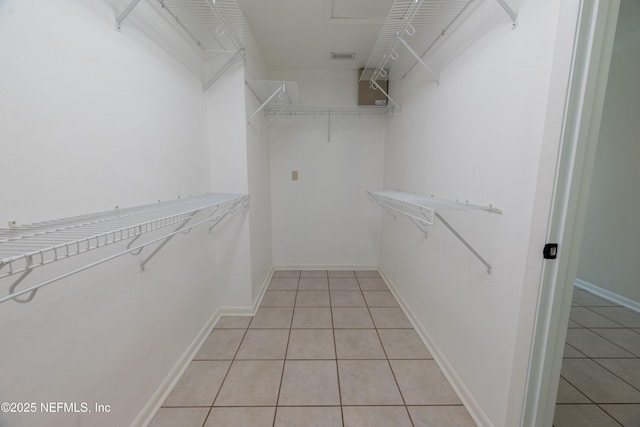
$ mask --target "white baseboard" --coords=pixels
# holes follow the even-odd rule
[[[625,297],[617,294],[611,291],[604,289],[586,281],[576,278],[575,283],[576,286],[608,301],[612,302],[612,303],[626,307],[637,312],[640,312],[640,303]]]
[[[132,423],[130,427],[144,426],[148,426],[157,412],[182,376],[185,371],[219,320],[223,316],[240,316],[255,315],[265,293],[274,271],[273,267],[262,284],[258,296],[254,301],[252,306],[227,306],[217,309],[197,335],[187,349],[179,359],[146,405]]]
[[[159,409],[181,377],[200,348],[215,326],[222,314],[220,309],[216,310],[197,335],[187,349],[178,360],[149,401],[131,424],[132,427],[143,426],[148,426]]]
[[[301,265],[279,265],[274,267],[275,270],[341,270],[373,270],[378,271],[380,266],[374,265],[339,265],[327,264],[311,265],[307,264]]]
[[[380,274],[394,296],[409,319],[418,334],[432,355],[435,361],[449,382],[476,424],[480,427],[492,427],[493,425],[488,417],[466,387],[449,362],[440,350],[436,343],[429,335],[426,330],[417,319],[414,313],[404,299],[399,293],[395,285],[384,272],[381,268],[379,270]]]

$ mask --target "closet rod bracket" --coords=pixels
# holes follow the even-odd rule
[[[146,259],[141,263],[140,268],[140,273],[144,272],[146,264],[174,237],[177,233],[183,229],[192,218],[193,217],[189,217],[182,222],[170,235],[166,237]]]
[[[439,85],[439,78],[437,74],[425,63],[421,56],[416,53],[411,47],[402,37],[398,37],[398,39],[412,55],[435,80],[437,85]]]
[[[517,14],[509,5],[506,1],[507,0],[496,0],[499,4],[509,16],[511,18],[512,22],[512,29],[516,29],[518,25]]]
[[[138,4],[141,0],[132,0],[130,4],[116,17],[116,30],[120,32],[121,30],[121,25],[131,12]]]

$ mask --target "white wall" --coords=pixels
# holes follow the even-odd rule
[[[509,407],[520,405],[525,381],[512,382],[514,377],[526,379],[526,364],[514,364],[514,357],[527,353],[516,346],[530,346],[530,340],[517,336],[520,321],[526,322],[525,333],[531,334],[536,303],[535,298],[522,300],[525,283],[538,283],[526,274],[539,275],[542,256],[536,251],[537,269],[526,266],[533,233],[544,234],[544,225],[533,231],[532,224],[539,173],[553,176],[555,165],[553,155],[541,164],[541,155],[556,151],[560,136],[559,127],[548,130],[547,109],[552,105],[562,105],[568,75],[555,76],[563,83],[551,92],[554,57],[571,59],[571,45],[560,46],[566,51],[557,53],[556,40],[566,33],[572,35],[576,25],[558,25],[561,7],[556,1],[523,1],[517,6],[519,26],[512,31],[510,21],[496,3],[484,2],[448,39],[433,59],[440,74],[440,85],[433,83],[426,72],[418,66],[405,80],[392,84],[391,91],[402,103],[402,112],[389,120],[385,148],[385,188],[491,205],[504,210],[504,215],[492,215],[481,212],[443,212],[443,216],[493,265],[493,273],[489,275],[483,265],[438,221],[426,240],[408,221],[383,218],[382,271],[397,290],[447,375],[452,381],[479,425],[506,426],[517,425],[519,410]],[[564,6],[576,17],[577,1]],[[471,31],[485,26],[486,22],[494,23],[478,34]],[[449,62],[443,60],[447,52],[455,54]]]
[[[577,277],[589,283],[640,303],[640,266],[638,262],[640,255],[640,229],[637,224],[637,213],[640,208],[640,200],[637,196],[640,179],[640,142],[638,138],[640,127],[637,114],[640,109],[640,86],[636,78],[640,73],[640,34],[637,23],[640,18],[640,5],[637,1],[622,0],[606,94],[593,175]]]
[[[367,200],[365,191],[382,187],[385,122],[379,118],[332,118],[330,141],[328,120],[326,116],[320,118],[285,118],[275,120],[270,126],[273,245],[274,265],[296,267],[376,267],[379,263],[380,212],[372,208],[372,203]],[[357,102],[357,73],[353,71],[327,72],[296,72],[279,71],[271,73],[280,80],[293,80],[298,82],[303,104],[319,106],[354,106]],[[298,181],[291,181],[291,170],[298,170]]]
[[[142,33],[138,27],[149,29],[147,18],[168,38],[177,33],[143,1],[118,32],[114,29],[115,10],[105,2],[22,0],[8,0],[0,3],[0,51],[4,60],[0,72],[0,178],[5,184],[0,191],[0,221],[11,219],[24,223],[135,205],[213,191],[247,191],[242,73],[231,75],[217,87],[238,83],[236,117],[242,131],[228,144],[239,149],[230,154],[208,138],[208,126],[214,131],[220,125],[207,114],[207,102],[215,104],[213,92],[203,95],[201,78],[188,61],[195,53],[176,35],[168,42]],[[0,414],[1,426],[123,426],[142,422],[162,396],[222,306],[251,306],[247,212],[243,209],[209,235],[203,227],[175,238],[139,273],[139,262],[153,250],[147,247],[140,256],[127,256],[41,289],[33,302],[25,305],[10,301],[0,306],[0,395],[3,401],[42,402],[86,402],[112,405],[110,414],[34,414],[13,416]],[[34,271],[21,287],[123,250],[119,244]],[[228,173],[216,156],[211,167],[211,147],[231,156],[237,169]],[[190,65],[186,66],[169,53],[177,48]],[[0,281],[4,296],[13,279]]]
[[[250,213],[251,234],[252,298],[254,305],[258,300],[263,287],[273,268],[271,184],[270,173],[270,150],[267,131],[263,132],[262,128],[266,125],[264,116],[259,114],[246,126],[247,138],[247,156],[249,193],[251,198]],[[245,66],[245,80],[263,80],[267,78],[267,72],[265,68],[265,62],[250,33],[245,33],[244,44],[247,50],[247,60]],[[245,94],[246,118],[250,117],[260,104],[252,92],[245,87]]]

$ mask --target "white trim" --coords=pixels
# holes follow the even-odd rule
[[[146,405],[142,409],[134,420],[130,425],[131,427],[144,426],[148,426],[166,399],[182,376],[185,371],[215,326],[222,314],[220,309],[217,309],[209,319],[180,358],[176,362],[174,366],[170,371]]]
[[[464,405],[464,406],[478,427],[489,427],[493,426],[489,418],[464,384],[440,349],[417,318],[388,276],[380,268],[378,271],[392,293],[407,316],[413,326],[435,361],[454,390]]]
[[[633,300],[597,286],[589,282],[576,278],[575,282],[575,286],[591,293],[615,304],[620,305],[640,313],[640,303]]]
[[[261,286],[260,290],[258,294],[258,297],[254,300],[252,308],[252,315],[255,315],[260,305],[275,271],[275,269],[271,267],[270,273],[266,277],[266,278]]]
[[[218,308],[203,327],[160,385],[149,401],[131,424],[131,427],[144,426],[148,426],[187,368],[213,330],[221,316],[254,316],[263,298],[274,271],[273,267],[262,285],[259,293],[252,306],[227,306]]]
[[[274,270],[298,270],[302,271],[315,270],[348,270],[359,271],[370,270],[379,271],[379,265],[337,265],[333,264],[310,265],[306,264],[304,265],[279,265],[274,267]]]
[[[557,260],[543,262],[529,364],[520,426],[552,426],[573,288],[577,267],[589,189],[597,143],[619,5],[619,0],[580,0],[580,18],[575,41],[570,81],[563,126],[561,144],[557,167],[546,242],[559,242],[560,248]]]

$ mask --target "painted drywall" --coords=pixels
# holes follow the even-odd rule
[[[316,118],[290,118],[276,119],[270,126],[273,245],[274,266],[303,267],[378,266],[379,259],[380,212],[372,208],[372,204],[366,197],[365,191],[382,187],[385,121],[378,118],[332,118],[330,127],[327,116]],[[357,72],[296,72],[279,71],[272,73],[280,80],[298,81],[303,104],[321,106],[355,106],[357,97]],[[291,180],[293,170],[298,171],[298,181]]]
[[[250,211],[250,222],[251,232],[250,236],[252,287],[252,300],[255,306],[261,296],[261,292],[273,268],[272,217],[270,163],[270,150],[268,138],[268,131],[262,131],[266,126],[264,115],[258,115],[246,126],[248,178],[249,193],[251,198]],[[245,33],[244,42],[247,53],[247,60],[244,67],[246,81],[259,80],[265,80],[267,76],[264,59],[253,38],[250,33]],[[245,117],[249,118],[261,103],[245,85],[245,100],[246,112]]]
[[[640,229],[637,225],[636,213],[640,208],[640,200],[637,196],[637,184],[640,180],[640,170],[637,166],[640,161],[640,123],[637,118],[637,113],[640,109],[640,86],[636,80],[640,72],[640,32],[637,24],[640,19],[640,5],[637,1],[623,0],[621,4],[607,89],[587,212],[577,278],[618,295],[640,303]]]
[[[427,61],[441,75],[438,85],[418,66],[402,81],[392,82],[391,91],[402,104],[402,112],[389,119],[385,148],[385,188],[494,206],[503,210],[502,216],[480,212],[442,212],[443,217],[493,266],[492,275],[450,231],[437,221],[427,239],[408,221],[383,217],[381,269],[416,322],[417,326],[479,425],[494,426],[518,425],[524,387],[527,364],[514,364],[514,357],[528,357],[529,340],[518,336],[519,332],[531,337],[537,299],[522,297],[532,293],[524,286],[538,286],[542,258],[537,248],[531,253],[531,242],[544,235],[546,220],[538,221],[534,215],[547,215],[538,208],[549,205],[553,180],[545,180],[546,191],[537,188],[540,175],[553,177],[560,130],[555,117],[548,117],[549,108],[563,105],[572,43],[557,45],[558,39],[573,37],[578,1],[564,4],[546,0],[521,2],[513,5],[518,12],[518,25],[515,30],[499,5],[488,2],[479,5]],[[573,22],[559,24],[561,11],[573,16]],[[567,62],[554,74],[557,58]]]
[[[245,134],[236,135],[229,145],[240,142],[238,150],[230,153],[209,138],[209,131],[235,119],[244,130],[243,74],[233,74],[216,87],[224,95],[224,86],[237,83],[235,116],[214,116],[206,109],[213,93],[203,95],[202,80],[187,59],[195,54],[148,2],[141,2],[119,32],[114,28],[116,10],[107,2],[11,0],[0,2],[0,50],[4,58],[0,73],[0,178],[5,184],[0,194],[0,221],[12,219],[25,223],[142,204],[213,191],[247,191]],[[1,306],[0,395],[3,401],[37,402],[60,402],[110,405],[110,413],[0,414],[0,426],[105,426],[142,424],[189,359],[190,353],[224,306],[251,307],[248,213],[244,208],[209,234],[204,226],[194,229],[189,235],[177,235],[140,273],[139,264],[153,249],[147,248],[139,256],[126,256],[43,288],[32,302],[26,305],[8,301]],[[121,251],[124,245],[118,244],[34,271],[21,286],[26,286]],[[230,156],[238,172],[216,159],[211,161],[212,148]],[[153,28],[172,42],[142,32]],[[4,295],[14,278],[0,280]],[[180,48],[180,61],[171,55]]]

